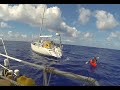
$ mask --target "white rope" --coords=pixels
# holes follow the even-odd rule
[[[5,55],[1,53],[0,54],[0,55],[11,59],[16,61],[21,62],[22,60],[16,58],[6,55]]]
[[[84,76],[71,73],[63,71],[57,70],[59,69],[55,69],[51,71],[46,71],[48,72],[52,72],[50,73],[61,75],[67,77],[73,78],[79,80],[86,81],[87,79],[87,82],[92,82],[93,81],[97,83],[93,83],[94,85],[99,86],[99,84],[96,80],[92,78],[88,79],[88,77]],[[7,57],[13,60],[26,64],[37,68],[40,69],[44,70],[46,68],[42,65],[37,65],[33,63],[31,63],[18,59],[8,56],[5,55],[0,53],[1,56]]]
[[[47,73],[44,69],[43,71],[43,85],[46,86],[47,86]]]
[[[4,42],[2,38],[0,38],[2,42],[4,50],[6,54],[7,57],[8,55]],[[8,68],[10,68],[10,64],[9,63]],[[8,56],[7,59],[8,61]]]
[[[10,70],[12,70],[7,68],[1,64],[0,65],[0,66],[9,71]],[[14,75],[16,74],[14,73],[13,73]]]
[[[4,69],[11,70],[7,68],[1,64],[0,65],[0,66],[4,68]]]
[[[45,7],[43,13],[42,18],[40,30],[40,34],[41,33],[43,24],[43,19],[46,19],[44,17],[45,11]],[[38,35],[41,36],[41,34]],[[39,38],[40,40],[40,37]]]
[[[4,42],[2,38],[0,38],[2,41],[5,52],[8,57],[8,54],[6,50],[6,48]],[[7,59],[8,59],[8,58],[7,57]]]
[[[48,81],[48,85],[47,83],[48,87],[50,82],[51,76],[51,74],[53,73],[50,73]]]

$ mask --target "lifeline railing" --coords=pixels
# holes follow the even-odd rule
[[[2,56],[8,58],[10,59],[8,60],[13,60],[21,63],[35,67],[38,69],[43,70],[43,84],[44,86],[48,86],[48,81],[50,80],[47,80],[47,73],[50,73],[59,75],[71,78],[79,80],[85,81],[92,84],[96,86],[100,86],[98,82],[99,81],[97,81],[93,78],[80,75],[69,72],[63,71],[61,71],[55,68],[51,67],[47,67],[43,65],[39,65],[32,63],[19,59],[6,55],[5,55],[1,53],[0,52],[0,56]]]

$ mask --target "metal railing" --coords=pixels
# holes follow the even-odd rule
[[[55,68],[51,67],[46,67],[43,65],[39,65],[32,63],[19,59],[9,56],[5,55],[1,53],[0,52],[0,56],[1,56],[11,59],[9,60],[13,60],[21,63],[35,67],[38,69],[43,70],[45,74],[46,73],[48,73],[46,72],[51,73],[63,76],[75,79],[85,81],[90,83],[96,86],[99,86],[99,83],[93,78],[80,75],[75,74],[70,72],[61,71]],[[46,83],[47,78],[45,81]],[[46,84],[45,83],[45,85],[46,85]]]
[[[47,80],[47,73],[54,74],[62,76],[67,77],[78,80],[84,81],[90,83],[95,86],[100,86],[98,82],[99,81],[97,81],[93,78],[80,75],[69,72],[63,71],[60,70],[52,67],[47,67],[43,65],[39,65],[32,63],[19,59],[15,58],[11,56],[8,56],[7,52],[5,48],[5,46],[3,43],[4,47],[5,50],[6,54],[7,55],[0,53],[0,56],[6,57],[8,59],[9,57],[9,60],[13,60],[24,64],[32,66],[38,69],[43,70],[43,84],[44,86],[48,86],[48,84],[50,80],[51,79]],[[5,69],[6,68],[2,65],[0,65],[1,66]],[[3,40],[2,41],[4,44]]]

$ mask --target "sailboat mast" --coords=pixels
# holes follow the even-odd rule
[[[60,38],[60,48],[62,48],[61,39],[61,35],[59,36]]]
[[[40,38],[42,29],[43,22],[45,10],[45,7],[43,13],[42,17],[40,30],[39,38]]]

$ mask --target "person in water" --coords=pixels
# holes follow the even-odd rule
[[[95,63],[97,62],[97,60],[95,56],[93,60],[92,58],[92,62]]]

